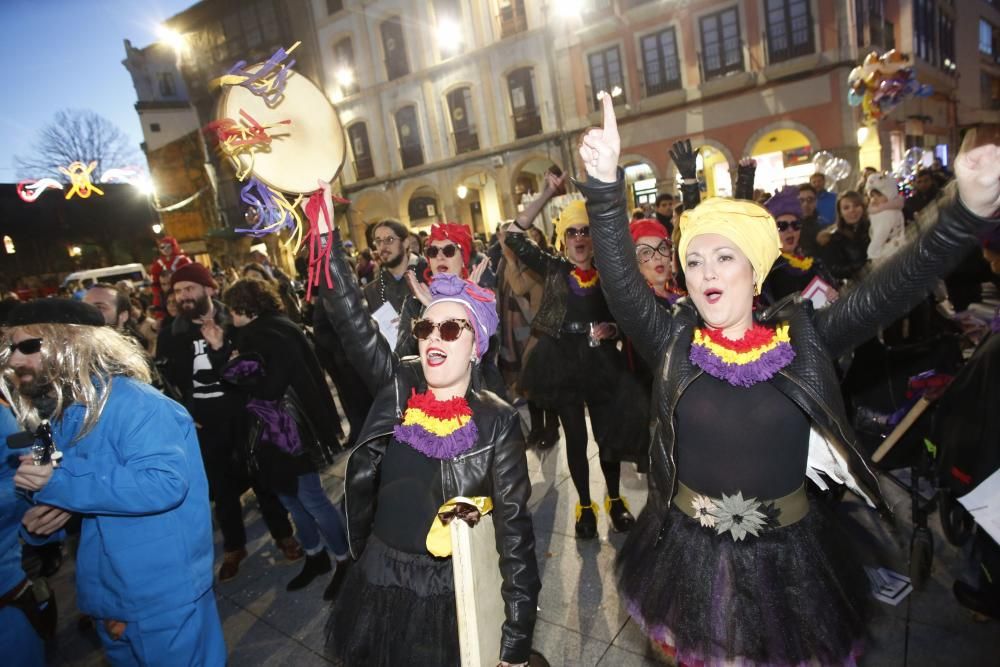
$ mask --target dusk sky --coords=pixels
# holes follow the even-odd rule
[[[156,24],[193,4],[194,0],[0,0],[0,62],[4,63],[9,85],[8,92],[0,103],[0,183],[18,181],[13,156],[30,152],[40,130],[63,108],[90,109],[106,117],[130,136],[138,153],[142,135],[134,105],[136,97],[130,76],[121,62],[125,56],[123,40],[129,38],[136,47],[143,47],[154,41]]]

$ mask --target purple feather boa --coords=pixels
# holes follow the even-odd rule
[[[789,342],[781,342],[778,346],[762,355],[755,361],[745,364],[736,364],[728,363],[702,345],[692,345],[689,356],[691,362],[713,377],[725,381],[734,386],[749,387],[759,382],[769,380],[794,359],[795,351]]]
[[[438,436],[428,431],[420,424],[398,425],[394,427],[394,435],[397,440],[406,444],[428,457],[440,460],[451,459],[473,448],[478,439],[478,430],[474,421],[470,419],[467,423],[446,436]]]

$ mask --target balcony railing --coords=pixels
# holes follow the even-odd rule
[[[374,177],[374,170],[372,158],[367,156],[362,156],[355,160],[354,164],[356,176],[356,180],[363,180]]]
[[[513,119],[514,122],[515,136],[518,139],[536,135],[542,133],[542,125],[540,117],[536,109],[529,109],[514,114]]]
[[[419,144],[408,146],[403,146],[400,150],[401,159],[403,168],[406,169],[422,165],[424,162],[421,145]]]
[[[454,132],[455,151],[456,155],[478,150],[479,148],[478,135],[473,131]]]

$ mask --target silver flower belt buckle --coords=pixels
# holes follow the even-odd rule
[[[702,527],[714,528],[717,534],[721,535],[728,532],[734,541],[742,541],[749,535],[757,537],[772,524],[770,508],[755,498],[743,499],[742,491],[730,496],[723,494],[721,500],[698,494],[691,500],[694,516]]]

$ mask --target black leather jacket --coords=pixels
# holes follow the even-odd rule
[[[885,516],[890,512],[879,490],[877,476],[863,455],[848,421],[832,360],[873,336],[878,327],[902,316],[923,298],[936,277],[946,274],[976,242],[976,233],[996,221],[986,221],[969,212],[957,199],[949,206],[941,208],[939,224],[884,263],[852,291],[827,308],[814,312],[810,303],[794,295],[776,304],[759,315],[761,322],[788,321],[796,358],[770,382],[808,414],[816,430],[825,437],[824,447],[834,449],[849,470],[834,470],[836,480],[849,480],[848,473]],[[651,447],[650,502],[655,511],[664,512],[676,490],[675,433],[674,412],[683,392],[703,372],[688,359],[694,328],[701,324],[697,311],[688,299],[681,299],[670,311],[660,306],[639,273],[628,228],[628,216],[621,172],[617,183],[606,184],[592,179],[578,186],[586,197],[597,265],[611,310],[637,350],[654,369],[654,420]]]
[[[493,498],[494,520],[506,617],[502,632],[500,660],[516,663],[528,660],[535,621],[540,581],[535,555],[532,521],[527,506],[531,491],[519,418],[516,409],[482,387],[482,379],[475,371],[467,397],[480,438],[472,451],[440,463],[444,498],[482,496]],[[348,357],[376,399],[349,458],[345,478],[345,504],[348,538],[352,556],[358,559],[372,530],[378,493],[379,468],[394,426],[399,424],[412,388],[420,392],[428,390],[418,358],[401,359],[392,351],[368,313],[352,272],[344,259],[341,243],[335,240],[330,265],[335,288],[319,291],[326,314],[344,345]]]

